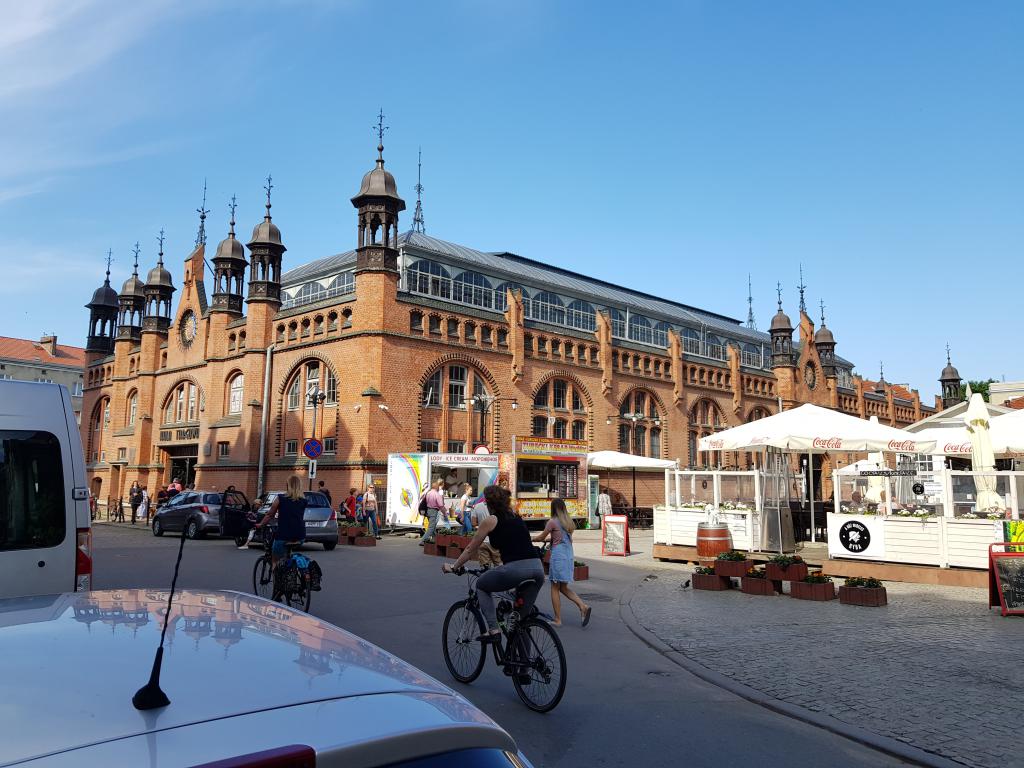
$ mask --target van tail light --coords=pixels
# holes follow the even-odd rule
[[[204,514],[209,514],[209,510],[208,506],[204,505],[200,505],[200,511]]]
[[[93,571],[92,542],[92,532],[90,528],[77,528],[77,534],[75,568],[75,591],[91,591],[91,582]]]
[[[336,511],[332,509],[330,514],[329,521],[336,521],[337,519],[337,513]]]

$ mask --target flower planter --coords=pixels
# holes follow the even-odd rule
[[[351,526],[343,530],[345,535],[351,538],[353,537],[365,535],[367,530],[365,526]]]
[[[741,591],[746,594],[752,595],[771,596],[775,595],[775,587],[771,580],[744,576],[741,580]]]
[[[868,607],[878,607],[887,605],[887,593],[885,587],[870,588],[868,587],[856,587],[843,585],[839,587],[839,598],[841,604]]]
[[[790,596],[797,599],[816,601],[826,601],[836,599],[836,593],[835,584],[831,582],[819,583],[810,583],[801,581],[799,582],[792,582],[790,586]]]
[[[438,547],[445,547],[449,546],[451,538],[452,538],[450,534],[435,534],[435,542]]]
[[[339,529],[338,545],[346,545],[350,544],[346,529]]]
[[[766,577],[768,580],[779,581],[802,581],[808,574],[808,566],[804,563],[793,563],[786,567],[783,567],[774,563],[768,562],[765,567]]]
[[[463,548],[456,546],[447,546],[445,552],[445,556],[449,559],[456,559],[460,557],[463,552]]]
[[[356,546],[367,547],[371,547],[376,546],[376,541],[375,537],[363,535],[361,536],[353,537],[352,544]]]
[[[573,577],[574,581],[581,581],[589,579],[589,566],[585,565],[580,566],[574,566]]]
[[[423,549],[424,554],[434,556],[438,555],[438,548],[436,543],[430,542],[424,544]]]
[[[738,561],[725,560],[717,559],[714,564],[715,575],[725,577],[741,578],[754,566],[754,561],[749,559]]]
[[[470,542],[472,541],[472,537],[463,535],[454,535],[450,537],[450,546],[456,546],[463,550],[468,547]]]
[[[723,591],[731,588],[731,582],[729,578],[715,574],[710,574],[694,573],[692,577],[692,583],[695,590]]]

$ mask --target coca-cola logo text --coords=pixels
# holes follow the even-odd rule
[[[911,440],[905,440],[901,441],[893,440],[888,443],[889,450],[894,451],[914,452],[916,449],[916,443]]]
[[[724,441],[720,440],[709,440],[705,442],[709,449],[724,449]]]
[[[958,444],[948,443],[943,446],[943,453],[970,453],[972,449],[970,442]]]
[[[826,449],[838,449],[842,448],[842,439],[837,437],[830,438],[814,438],[811,445],[815,448]]]

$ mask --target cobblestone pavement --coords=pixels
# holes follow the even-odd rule
[[[643,582],[629,603],[639,623],[668,645],[695,662],[772,697],[972,766],[1001,767],[1020,763],[1018,736],[1020,661],[1024,656],[1024,619],[988,612],[986,590],[887,583],[889,606],[868,608],[795,600],[785,596],[769,597],[747,596],[738,591],[710,592],[680,588],[692,571],[687,566],[651,570],[659,578]]]

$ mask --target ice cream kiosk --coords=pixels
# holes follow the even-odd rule
[[[525,520],[547,520],[550,516],[551,500],[558,497],[564,500],[570,517],[580,521],[588,517],[587,456],[587,445],[585,441],[539,437],[514,437],[512,453],[500,455],[500,477],[509,479],[509,489],[512,493],[514,510]]]
[[[445,481],[444,493],[447,508],[451,508],[463,494],[463,484],[468,482],[473,488],[474,501],[482,495],[483,488],[497,482],[499,467],[499,456],[495,454],[431,453],[397,453],[389,455],[387,482],[387,524],[396,527],[420,527],[422,519],[418,509],[419,500],[432,480],[440,478]]]

